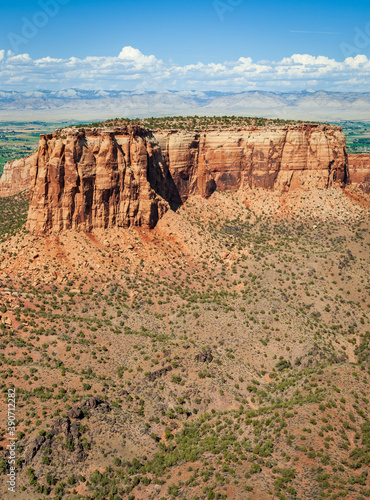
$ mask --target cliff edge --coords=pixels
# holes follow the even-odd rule
[[[208,198],[216,189],[220,191],[242,189],[247,186],[251,188],[262,188],[284,192],[294,189],[327,188],[335,184],[343,185],[347,178],[347,157],[344,133],[339,127],[324,125],[300,124],[294,125],[265,128],[252,127],[238,130],[202,132],[198,133],[177,131],[156,132],[155,136],[161,149],[175,183],[183,200],[194,193]]]
[[[335,185],[344,186],[348,181],[348,159],[344,135],[340,127],[321,124],[292,124],[283,126],[234,128],[229,130],[191,131],[171,130],[153,132],[134,124],[111,128],[72,128],[57,131],[53,134],[41,136],[38,152],[30,159],[30,207],[27,226],[30,231],[36,233],[60,232],[65,229],[76,229],[90,231],[96,228],[139,226],[153,227],[168,209],[175,209],[192,195],[211,196],[214,191],[238,190],[245,188],[261,188],[283,192],[296,189],[327,188]]]
[[[152,228],[170,207],[175,208],[181,203],[168,170],[162,161],[161,152],[151,135],[141,127],[130,126],[117,130],[82,130],[70,129],[41,137],[36,161],[31,164],[30,181],[30,205],[27,226],[30,231],[36,233],[59,232],[65,229],[79,229],[90,232],[93,228],[124,227],[135,225]]]

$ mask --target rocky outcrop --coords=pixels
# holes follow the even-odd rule
[[[63,463],[67,462],[75,464],[87,458],[85,452],[80,440],[81,436],[78,425],[68,417],[63,419],[59,417],[52,423],[51,428],[48,433],[40,434],[26,445],[23,462],[25,466],[38,463],[40,464],[43,456],[47,453],[52,455],[53,460],[62,459]],[[58,446],[57,436],[60,436],[64,442],[64,447]]]
[[[344,135],[340,127],[324,125],[303,124],[276,128],[252,128],[242,130],[214,131],[204,133],[182,132],[159,132],[155,134],[176,185],[183,200],[192,194],[200,194],[206,198],[216,190],[222,191],[240,189],[244,187],[272,189],[284,192],[293,189],[323,188],[345,183],[347,178],[347,156]]]
[[[111,406],[105,401],[99,398],[92,397],[82,403],[71,408],[69,412],[67,413],[67,417],[74,419],[82,419],[90,412],[97,409],[99,412],[106,413],[111,411]]]
[[[370,193],[370,154],[349,154],[349,183],[360,188],[366,193]]]
[[[176,208],[181,202],[168,170],[163,161],[160,149],[149,132],[134,126],[117,130],[73,129],[66,131],[58,131],[52,135],[41,135],[37,159],[31,166],[30,179],[30,206],[27,226],[30,231],[36,233],[59,232],[65,229],[78,229],[89,231],[98,228],[139,226],[154,227],[157,222],[170,207]]]
[[[195,356],[195,360],[201,362],[205,363],[209,363],[213,361],[213,357],[212,352],[210,349],[204,349],[204,350]]]
[[[2,176],[0,178],[0,197],[9,197],[29,189],[31,163],[35,161],[37,157],[37,152],[25,158],[18,159],[5,164]]]
[[[340,127],[326,125],[298,124],[297,125],[263,128],[254,127],[206,132],[174,131],[160,131],[153,133],[136,126],[113,129],[66,129],[47,136],[41,136],[37,157],[31,162],[30,183],[30,208],[27,228],[34,233],[60,232],[65,229],[79,229],[87,231],[97,228],[137,225],[152,228],[168,209],[177,207],[190,196],[197,194],[208,198],[213,192],[248,188],[262,188],[284,192],[294,189],[325,188],[346,183],[348,175],[348,161],[344,135]]]

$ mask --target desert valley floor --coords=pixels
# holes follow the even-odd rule
[[[332,188],[284,195],[265,191],[215,193],[208,200],[194,196],[176,212],[168,212],[153,230],[141,228],[97,230],[93,234],[75,230],[43,237],[28,234],[24,228],[27,202],[21,195],[1,200],[1,382],[4,398],[9,387],[17,387],[18,500],[53,498],[133,499],[212,498],[268,499],[369,498],[370,490],[368,471],[370,446],[369,407],[369,326],[368,263],[369,241],[368,198],[361,190]],[[4,481],[1,496],[8,498]]]

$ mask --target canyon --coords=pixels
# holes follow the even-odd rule
[[[0,180],[0,196],[9,196],[30,189],[30,205],[27,227],[31,233],[58,233],[66,229],[79,229],[85,231],[101,228],[139,226],[152,228],[169,209],[175,210],[190,197],[196,195],[207,199],[216,191],[228,191],[260,188],[282,193],[313,188],[325,189],[334,186],[344,187],[349,183],[369,193],[370,155],[348,155],[344,135],[340,127],[331,125],[298,123],[286,125],[259,127],[254,126],[224,130],[149,130],[137,125],[89,128],[70,128],[56,131],[52,134],[41,136],[38,151],[30,156],[7,164]]]

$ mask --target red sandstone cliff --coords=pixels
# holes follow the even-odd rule
[[[247,129],[196,133],[190,132],[159,132],[155,135],[182,199],[186,199],[191,194],[198,193],[206,197],[216,190],[238,189],[248,186],[253,188],[258,187],[283,191],[299,188],[307,189],[311,187],[326,188],[336,183],[341,184],[347,180],[347,157],[344,134],[340,128],[335,126],[306,124],[272,128],[259,128],[251,127]]]
[[[30,186],[31,198],[27,229],[33,232],[58,232],[64,229],[77,228],[87,231],[97,228],[137,225],[153,227],[170,206],[175,207],[195,193],[207,198],[216,190],[230,190],[259,187],[273,190],[286,191],[293,189],[325,188],[346,183],[348,161],[345,144],[345,136],[339,127],[324,125],[298,125],[264,128],[251,127],[241,130],[198,132],[170,131],[152,133],[137,126],[112,129],[67,129],[48,136],[41,136],[38,153],[31,165]]]
[[[0,197],[12,196],[29,189],[30,177],[30,166],[37,156],[37,152],[30,156],[7,163],[4,167],[3,173],[0,179]]]
[[[88,129],[80,131],[74,129],[41,137],[36,161],[31,165],[30,184],[30,206],[27,226],[30,231],[40,233],[52,231],[58,232],[64,229],[79,229],[90,231],[95,228],[105,228],[115,226],[127,227],[133,225],[153,227],[169,208],[171,204],[179,203],[171,177],[161,161],[161,152],[151,136],[140,127],[131,127],[118,130],[100,131]]]
[[[359,187],[361,189],[366,193],[370,193],[370,154],[349,154],[349,182],[354,185]]]

